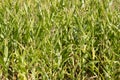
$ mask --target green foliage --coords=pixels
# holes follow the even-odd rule
[[[120,11],[119,0],[1,0],[0,3],[0,79],[2,80],[6,79],[15,80],[19,79],[20,80],[94,80],[92,79],[101,80],[119,80],[120,78],[120,20]]]

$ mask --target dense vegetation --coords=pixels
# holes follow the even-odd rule
[[[17,80],[15,79],[22,80],[95,80],[93,79],[100,80],[120,80],[120,0],[0,0],[0,80]]]

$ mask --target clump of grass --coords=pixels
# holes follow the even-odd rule
[[[115,1],[111,0],[92,0],[94,1],[86,0],[69,0],[71,1],[65,0],[28,0],[30,1],[18,0],[14,1],[14,0],[0,1],[0,79],[7,79],[18,80],[16,79],[25,80],[86,80],[90,79],[111,80],[113,79],[116,80],[120,79],[120,48],[120,10],[119,5],[120,1],[118,0]]]

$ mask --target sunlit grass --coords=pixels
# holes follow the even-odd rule
[[[0,80],[8,80],[6,79],[14,80],[18,80],[16,79],[23,80],[95,80],[93,79],[100,80],[119,80],[120,78],[120,20],[120,11],[119,0],[1,0],[0,3]]]

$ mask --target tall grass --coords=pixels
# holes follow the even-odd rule
[[[93,79],[100,80],[120,80],[120,5],[119,7],[120,1],[118,0],[0,0],[0,79],[3,80],[18,80],[16,79],[23,80],[95,80]]]

